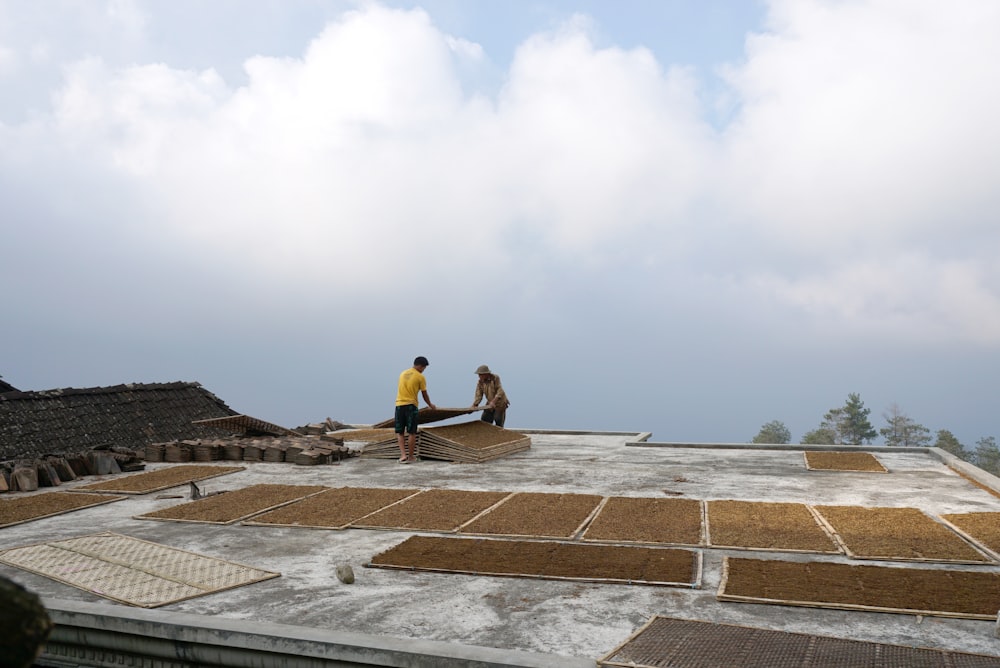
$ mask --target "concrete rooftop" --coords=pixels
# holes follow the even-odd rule
[[[574,658],[565,665],[592,665],[656,614],[763,628],[1000,656],[995,622],[716,601],[724,555],[890,565],[840,556],[705,549],[701,589],[440,574],[362,568],[373,556],[401,542],[414,532],[350,529],[345,531],[274,527],[226,526],[131,519],[135,516],[187,501],[187,486],[0,529],[0,548],[108,530],[281,573],[282,577],[145,611],[113,603],[66,585],[0,564],[0,572],[54,602],[91,602],[148,619],[180,612],[251,622],[258,628],[279,624],[413,640],[432,641]],[[242,488],[256,483],[550,492],[649,497],[679,496],[695,499],[730,499],[818,504],[915,507],[934,514],[1000,510],[1000,499],[955,473],[932,451],[871,448],[890,474],[807,471],[801,447],[637,443],[640,434],[531,432],[532,448],[528,451],[483,464],[456,464],[431,460],[403,466],[388,460],[352,458],[339,465],[305,467],[281,463],[247,463],[245,471],[198,483],[207,492]],[[336,564],[352,564],[357,582],[343,585],[333,574]],[[980,566],[905,563],[907,567],[1000,569],[1000,565]],[[185,495],[185,499],[156,499],[169,493]],[[92,476],[59,488],[93,482]],[[148,464],[147,471],[175,465]]]

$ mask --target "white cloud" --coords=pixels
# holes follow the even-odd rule
[[[548,285],[566,278],[545,273],[545,263],[622,282],[618,291],[657,294],[657,282],[709,275],[703,285],[724,282],[749,304],[775,301],[824,325],[853,328],[868,335],[990,342],[999,340],[1000,284],[989,268],[1000,242],[993,220],[1000,200],[1000,89],[990,83],[1000,76],[1000,7],[989,1],[964,3],[961,11],[932,0],[776,0],[770,4],[769,32],[748,37],[746,59],[725,72],[739,109],[729,127],[713,130],[699,101],[702,86],[691,69],[658,63],[649,49],[597,48],[582,17],[521,43],[499,95],[489,99],[462,84],[486,59],[481,46],[440,31],[423,10],[399,11],[368,3],[325,26],[299,56],[247,58],[245,86],[226,81],[214,69],[188,70],[165,63],[116,67],[95,56],[68,64],[47,125],[50,141],[130,180],[145,208],[135,222],[168,251],[194,262],[218,262],[229,274],[251,264],[246,281],[305,286],[303,298],[335,290],[376,301],[416,278],[474,296],[509,275],[511,293],[544,298]],[[132,2],[108,4],[123,41],[144,39],[148,21]],[[614,269],[634,261],[648,287]],[[707,290],[699,298],[724,313],[728,302]],[[39,134],[39,122],[21,127],[24,136]]]
[[[923,255],[910,254],[881,261],[861,260],[821,273],[810,273],[792,278],[775,273],[760,275],[753,281],[762,299],[775,298],[797,306],[827,326],[830,337],[872,336],[931,343],[955,337],[979,344],[996,345],[1000,340],[1000,275],[992,266],[973,261],[944,261]]]

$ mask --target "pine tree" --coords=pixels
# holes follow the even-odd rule
[[[977,447],[975,451],[975,464],[983,470],[996,475],[1000,473],[1000,448],[998,448],[995,437],[990,436],[979,439],[976,443]]]
[[[871,442],[878,434],[868,419],[871,410],[866,408],[858,393],[849,393],[847,402],[842,410],[842,420],[839,426],[842,440],[846,444],[858,445]]]
[[[930,444],[930,430],[916,422],[902,412],[898,405],[892,404],[887,412],[882,415],[887,420],[887,426],[879,431],[885,439],[886,446],[919,447],[924,447]]]
[[[937,438],[933,446],[946,451],[959,458],[967,461],[970,457],[970,454],[954,435],[953,433],[948,430],[942,429],[937,432]]]

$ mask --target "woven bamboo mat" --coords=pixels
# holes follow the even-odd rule
[[[480,539],[427,536],[413,536],[375,557],[367,566],[381,568],[497,576],[503,576],[610,583],[699,587],[701,575],[701,552],[696,550],[633,546],[620,546],[542,541]]]
[[[277,577],[279,573],[259,569],[113,533],[101,533],[65,540],[46,542],[0,551],[0,562],[73,586],[108,599],[139,607],[156,607]]]
[[[981,546],[996,560],[1000,560],[1000,512],[975,512],[973,513],[951,514],[941,515],[942,520],[955,531]]]
[[[706,525],[706,541],[711,547],[756,550],[768,550],[792,552],[840,553],[837,544],[812,511],[804,504],[718,500],[707,502]]]
[[[245,415],[228,416],[194,421],[192,424],[198,424],[203,426],[229,429],[236,433],[255,435],[272,435],[276,436],[295,435],[301,435],[294,431],[260,419]]]
[[[514,495],[460,528],[461,533],[499,536],[547,538],[573,538],[583,529],[596,511],[603,497],[596,495],[573,494],[537,493],[520,492]]]
[[[84,508],[124,500],[127,496],[97,494],[83,495],[64,492],[51,492],[16,498],[0,500],[0,528],[70,512]]]
[[[342,487],[328,490],[241,522],[245,525],[256,526],[282,526],[325,529],[343,529],[373,513],[419,493],[419,489],[365,488]]]
[[[119,475],[109,480],[74,488],[72,492],[107,492],[119,494],[134,494],[139,495],[171,488],[244,470],[244,466],[190,465],[172,467],[131,475]]]
[[[862,472],[889,473],[882,463],[870,453],[864,452],[832,452],[806,451],[804,455],[807,470],[845,471]]]
[[[1000,658],[944,650],[920,648],[747,627],[738,625],[679,619],[656,615],[623,643],[597,661],[597,665],[630,668],[776,668],[780,667],[811,668],[869,668],[877,665],[883,668],[950,668],[961,666],[968,668],[1000,668]]]
[[[377,441],[370,441],[365,444],[360,455],[363,458],[391,459],[395,460],[400,457],[400,451],[398,445],[398,438],[393,434]],[[421,434],[418,432],[415,449],[416,455],[420,455]]]
[[[941,522],[936,521],[916,508],[873,508],[854,506],[814,506],[820,518],[828,527],[848,555],[854,558],[869,559],[963,563],[989,563],[991,559]]]
[[[723,576],[717,596],[718,600],[839,609],[858,610],[995,620],[1000,609],[1000,573],[994,572],[842,564],[826,562],[796,562],[728,557],[724,557]]]
[[[330,488],[323,486],[307,486],[264,484],[259,484],[238,490],[230,491],[137,516],[136,519],[221,524],[231,524],[264,512],[278,508],[301,499],[321,492]]]
[[[340,430],[326,434],[328,438],[341,439],[345,442],[353,441],[367,443],[378,443],[396,439],[393,428],[366,429],[348,429]]]
[[[703,545],[703,503],[695,499],[611,497],[602,502],[594,519],[590,522],[582,536],[583,541],[594,542],[620,542],[673,545]]]
[[[483,410],[482,406],[474,408],[468,407],[453,408],[439,407],[432,409],[427,407],[419,409],[417,415],[417,424],[425,424],[453,418]],[[393,428],[396,420],[392,418],[372,425],[370,426],[374,429],[383,428]]]
[[[420,439],[421,456],[429,458],[469,463],[481,463],[530,449],[531,441],[529,437],[517,432],[505,429],[480,420],[474,420],[469,422],[438,427],[431,427],[421,430]]]
[[[420,429],[417,435],[416,453],[423,458],[466,463],[482,463],[530,449],[531,439],[526,435],[489,424],[479,419],[464,423]],[[389,433],[380,440],[372,440],[364,446],[361,456],[368,458],[397,459],[399,455],[398,440],[394,433]]]
[[[422,492],[352,523],[354,528],[398,529],[454,532],[461,526],[487,511],[510,496],[507,492],[470,491],[441,489],[430,489]]]

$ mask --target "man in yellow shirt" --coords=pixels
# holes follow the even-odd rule
[[[397,435],[400,454],[399,463],[408,463],[416,460],[417,417],[419,400],[418,393],[422,395],[428,407],[432,409],[437,408],[431,401],[428,394],[426,380],[423,374],[429,363],[426,357],[419,356],[415,359],[412,367],[402,372],[399,377],[395,411],[395,431]],[[405,438],[408,432],[409,438]]]

